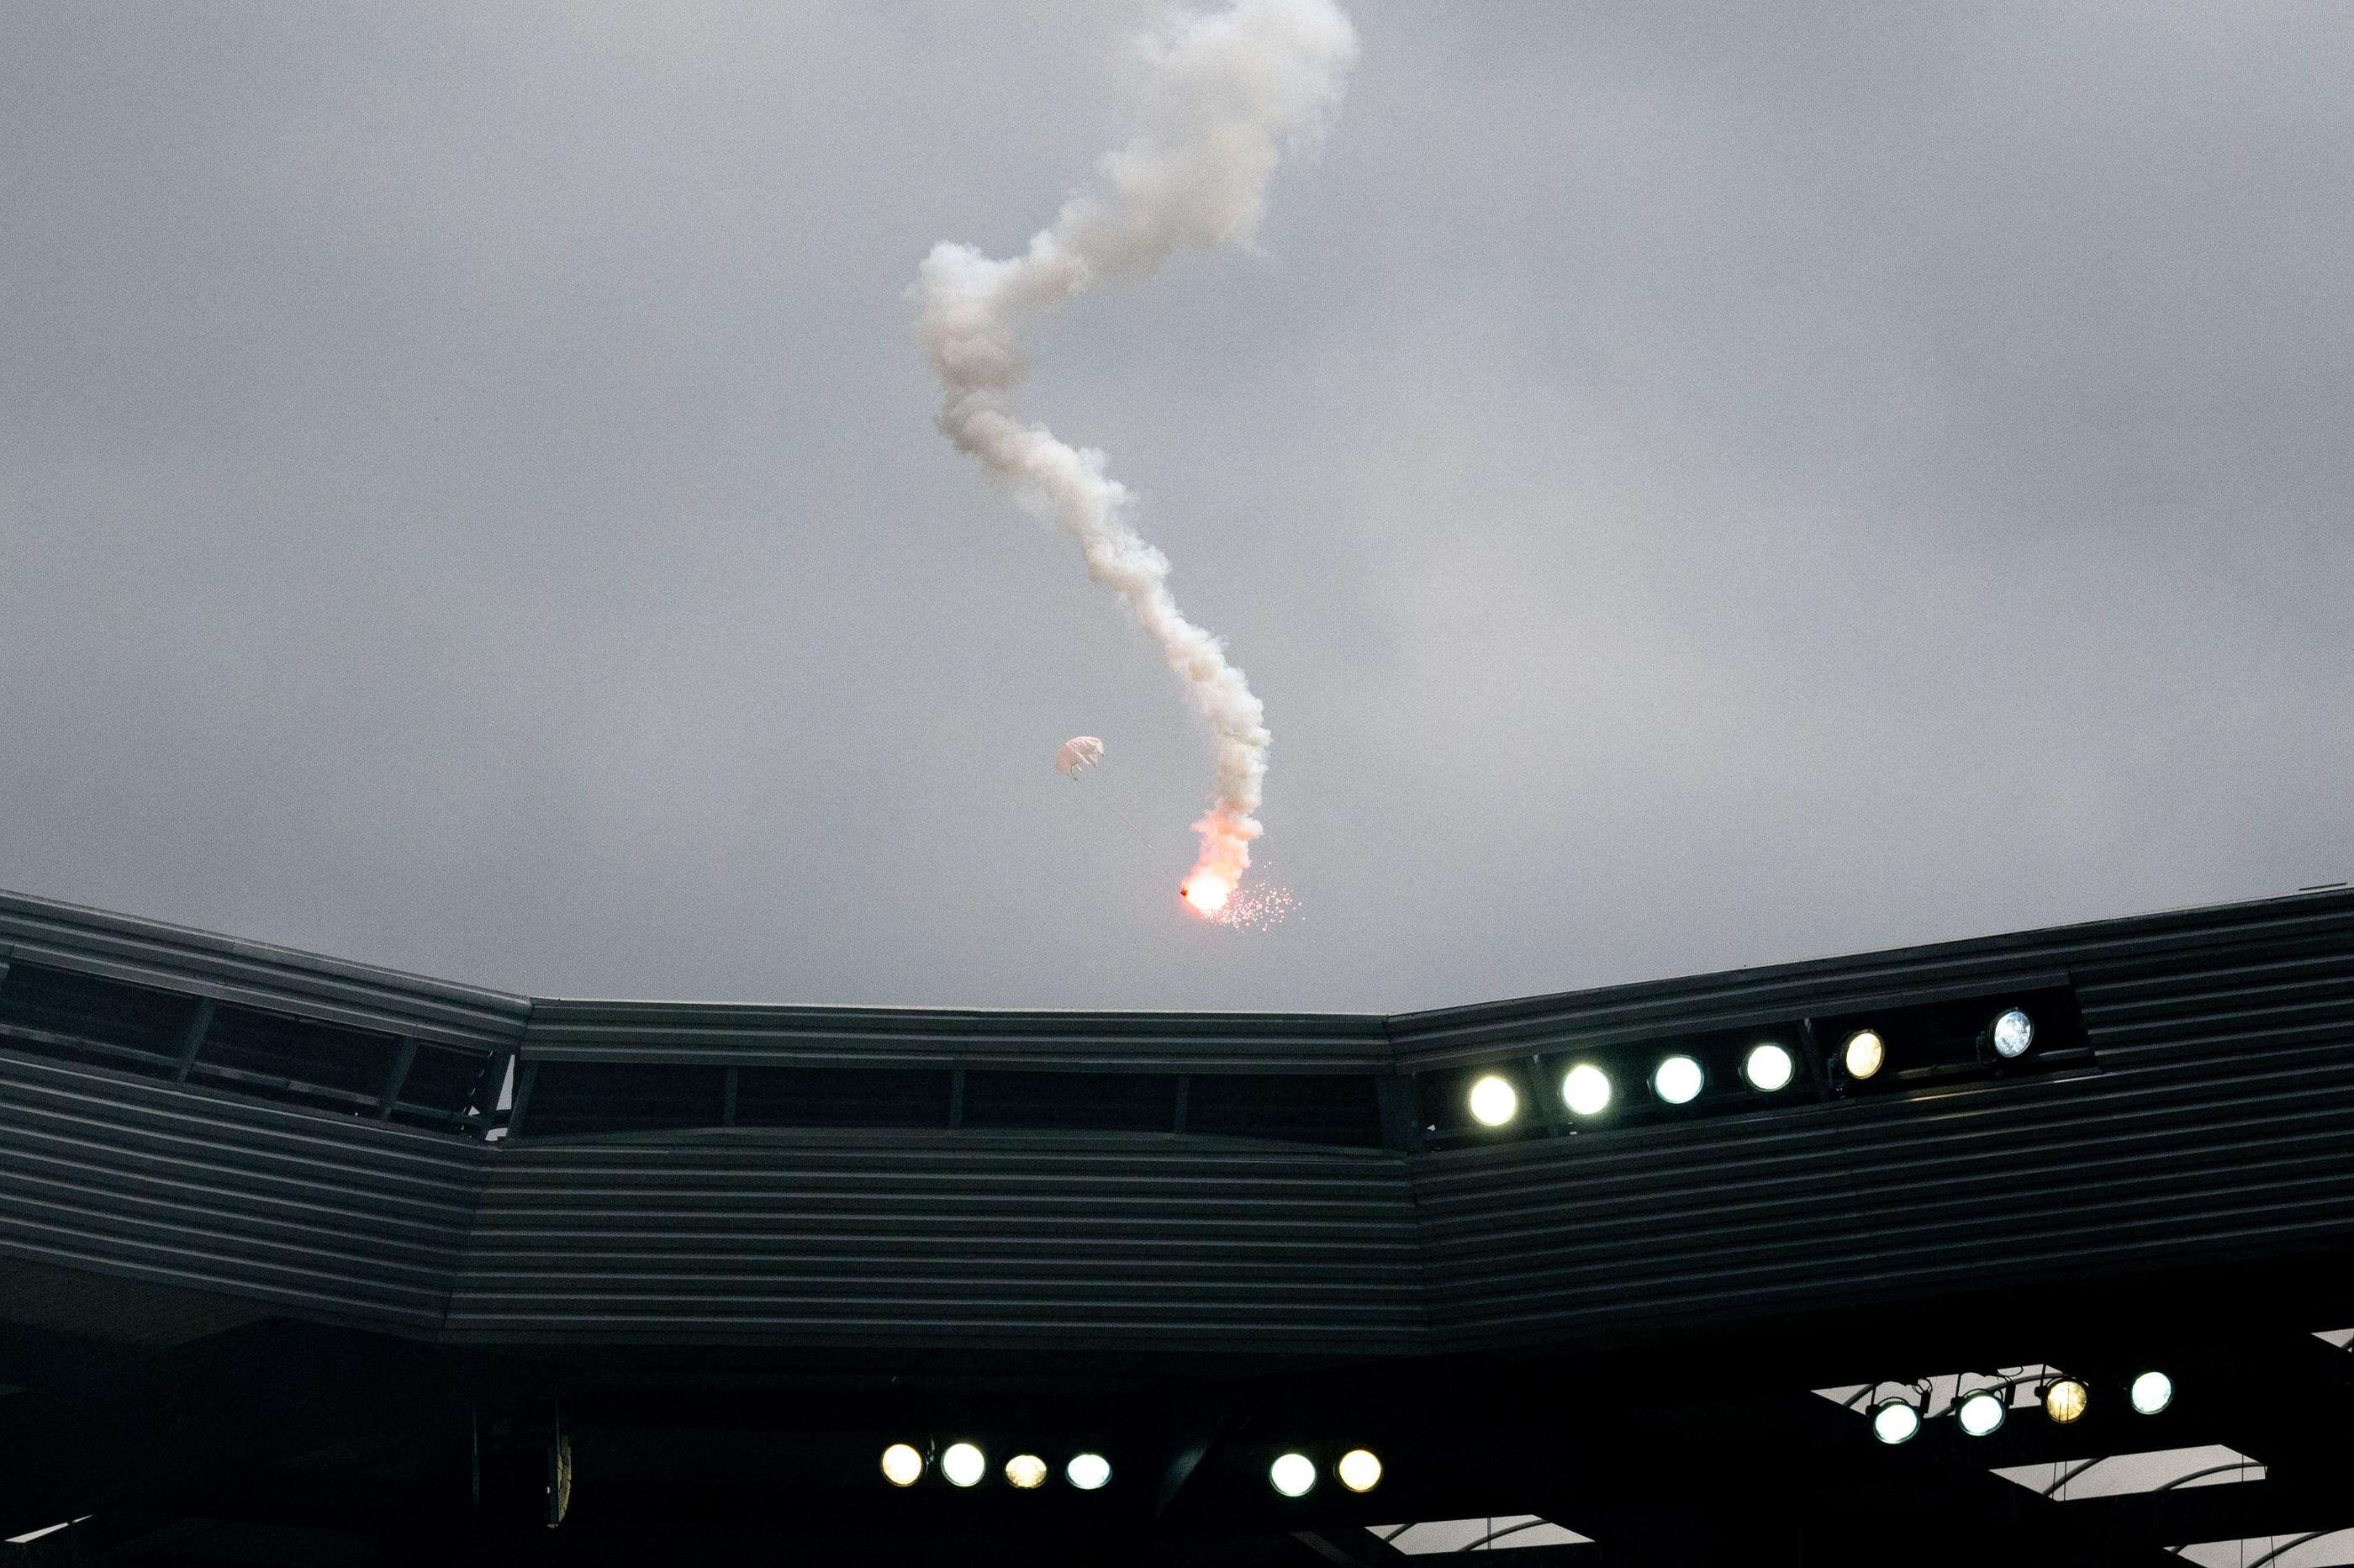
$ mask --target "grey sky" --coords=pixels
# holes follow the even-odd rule
[[[1204,927],[1175,904],[1207,763],[1174,685],[1058,536],[1014,509],[938,438],[903,292],[933,240],[1017,246],[1121,131],[1121,40],[1147,6],[975,3],[932,5],[10,7],[0,21],[0,885],[522,991],[885,1002],[1385,1009],[1453,1002],[2267,894],[2354,873],[2349,416],[2354,413],[2354,10],[2283,7],[1353,5],[1363,56],[1326,150],[1279,175],[1259,254],[1186,255],[1158,279],[1097,290],[1037,332],[1030,411],[1113,458],[1191,615],[1228,637],[1276,731],[1262,864],[1302,910],[1256,936]],[[1075,789],[1048,761],[1074,731],[1107,738],[1108,767]]]

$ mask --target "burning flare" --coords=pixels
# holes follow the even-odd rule
[[[1214,873],[1198,870],[1181,887],[1181,896],[1196,909],[1206,914],[1214,914],[1225,908],[1233,892],[1233,885]]]
[[[1140,123],[1132,140],[1099,161],[1097,185],[1069,196],[1053,225],[1034,236],[1023,255],[996,260],[964,244],[939,243],[923,262],[916,290],[918,336],[945,390],[938,428],[1029,508],[1056,524],[1078,542],[1091,578],[1111,588],[1185,684],[1190,704],[1212,728],[1216,768],[1210,808],[1193,826],[1203,841],[1195,867],[1182,887],[1186,903],[1206,915],[1222,909],[1249,865],[1270,740],[1262,705],[1215,636],[1183,616],[1167,585],[1171,562],[1126,520],[1130,492],[1106,474],[1102,452],[1073,448],[1019,415],[1012,396],[1028,369],[1014,328],[1023,313],[1054,306],[1101,277],[1150,273],[1179,245],[1210,247],[1248,240],[1262,214],[1267,185],[1283,146],[1313,139],[1336,103],[1356,46],[1350,22],[1331,0],[1238,0],[1214,15],[1176,14],[1162,34],[1139,41],[1149,79]]]

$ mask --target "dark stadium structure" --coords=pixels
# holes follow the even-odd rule
[[[2180,1563],[2170,1547],[2354,1527],[2354,1355],[2320,1335],[2354,1323],[2354,892],[2326,889],[2263,902],[1400,1016],[1012,1012],[564,1001],[503,995],[24,896],[0,897],[0,1563],[1388,1563],[1421,1556],[1402,1523],[1529,1519],[1558,1526],[1519,1563]],[[2137,1490],[2092,1488],[2133,1455],[2225,1454]],[[1351,1490],[1341,1456],[1377,1455],[1379,1483]],[[1108,1462],[1106,1485],[1074,1484],[1077,1455]],[[2128,1393],[2150,1371],[2170,1379],[2171,1401]]]

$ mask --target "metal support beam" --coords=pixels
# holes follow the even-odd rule
[[[2354,1527],[2354,1489],[2338,1481],[2325,1485],[2284,1483],[2267,1479],[2085,1499],[2060,1505],[2072,1520],[2080,1520],[2110,1538],[2158,1546],[2178,1546],[2201,1542],[2290,1535]]]
[[[207,1033],[216,1011],[216,1001],[209,996],[198,999],[189,1022],[184,1031],[172,1077],[175,1083],[186,1080]]]
[[[1387,1542],[1362,1528],[1342,1531],[1295,1531],[1291,1537],[1327,1563],[1341,1564],[1346,1568],[1394,1568],[1412,1563],[1414,1559]]]
[[[418,1044],[414,1037],[404,1037],[400,1043],[398,1050],[381,1093],[376,1116],[377,1120],[387,1120],[418,1054]]]
[[[526,1062],[519,1065],[516,1086],[508,1123],[508,1137],[513,1138],[521,1137],[526,1113],[536,1075],[538,1064]]]

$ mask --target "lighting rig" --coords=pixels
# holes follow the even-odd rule
[[[1950,1416],[1964,1435],[1974,1439],[1989,1436],[2003,1427],[2010,1410],[2012,1390],[2031,1385],[2035,1400],[2054,1425],[2070,1425],[2082,1418],[2094,1401],[2093,1388],[2084,1379],[2048,1369],[1964,1386],[1959,1379],[1947,1404],[1933,1417],[1934,1384],[1926,1380],[1901,1385],[1877,1384],[1868,1390],[1872,1436],[1883,1445],[1897,1446],[1912,1440],[1931,1418]],[[2163,1413],[2174,1401],[2174,1383],[2168,1373],[2152,1368],[2135,1375],[2126,1389],[2127,1404],[2138,1414],[2150,1417]],[[1882,1389],[1899,1386],[1903,1392],[1882,1394]]]
[[[990,1473],[987,1457],[976,1443],[960,1440],[938,1451],[936,1460],[928,1456],[929,1445],[923,1448],[904,1441],[890,1444],[880,1456],[880,1472],[891,1486],[903,1489],[916,1486],[933,1468],[951,1486],[964,1490],[981,1485]],[[1275,1457],[1267,1469],[1269,1486],[1284,1498],[1303,1498],[1317,1487],[1323,1468],[1310,1454],[1289,1448]],[[1343,1452],[1330,1467],[1334,1479],[1348,1492],[1362,1494],[1373,1490],[1382,1481],[1384,1466],[1377,1455],[1368,1448],[1353,1447]],[[1066,1484],[1081,1491],[1099,1491],[1110,1482],[1113,1468],[1106,1457],[1089,1449],[1072,1454],[1062,1468]],[[1003,1478],[1017,1490],[1043,1489],[1052,1471],[1045,1458],[1024,1451],[1010,1457],[1002,1467]]]
[[[919,1482],[933,1467],[949,1485],[961,1489],[979,1486],[988,1476],[988,1459],[978,1444],[959,1440],[938,1452],[936,1466],[924,1450],[906,1442],[894,1442],[881,1454],[880,1467],[885,1479],[896,1488],[909,1488]],[[1062,1468],[1066,1484],[1081,1491],[1097,1491],[1108,1485],[1113,1470],[1107,1457],[1092,1449],[1072,1454]],[[1052,1471],[1045,1458],[1024,1450],[1011,1457],[1002,1468],[1005,1480],[1017,1490],[1036,1490],[1044,1486]]]
[[[2063,979],[1998,991],[1658,1041],[1606,1042],[1564,1053],[1547,1051],[1464,1070],[1424,1075],[1425,1140],[1438,1147],[1491,1141],[1500,1134],[1560,1135],[1609,1126],[1759,1108],[1781,1097],[1820,1102],[1934,1089],[2094,1065],[2071,987]],[[1622,1093],[1623,1083],[1640,1083],[1649,1093]]]

